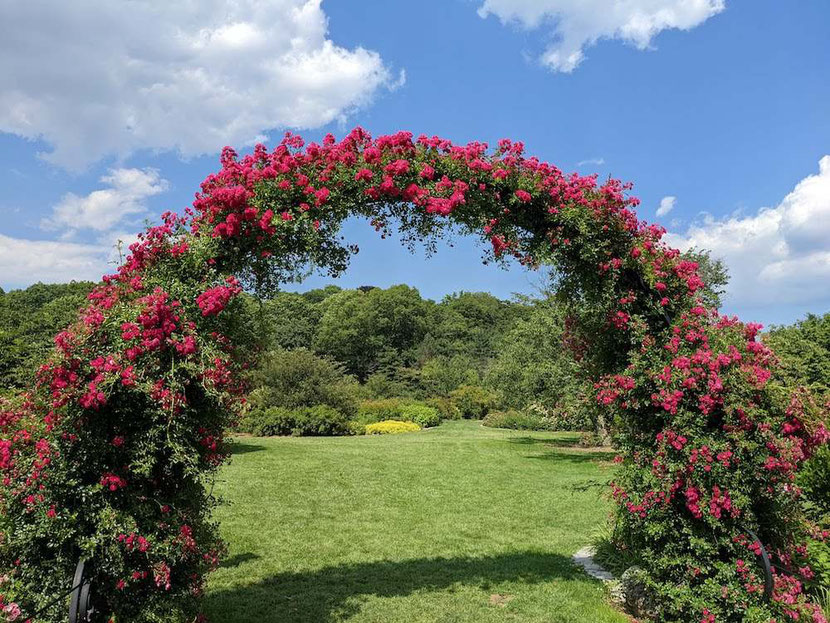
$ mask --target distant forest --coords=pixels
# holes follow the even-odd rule
[[[301,293],[279,292],[267,299],[244,294],[240,326],[245,327],[259,362],[250,373],[252,407],[310,407],[320,402],[343,410],[367,400],[396,399],[434,403],[446,418],[449,410],[460,408],[462,417],[483,417],[490,411],[530,411],[561,428],[591,429],[592,387],[563,344],[564,313],[552,290],[535,297],[517,297],[508,301],[483,292],[457,292],[437,301],[423,298],[417,289],[404,285],[381,288],[342,289],[333,285]],[[74,320],[93,284],[87,281],[64,284],[36,284],[26,289],[0,293],[0,396],[28,387],[39,362],[48,357],[54,335]],[[781,358],[780,380],[788,385],[811,385],[821,400],[826,399],[830,367],[830,313],[820,316],[812,315],[790,326],[774,327],[764,336]],[[724,268],[704,253],[697,255],[709,275],[709,301],[717,304],[727,277]]]

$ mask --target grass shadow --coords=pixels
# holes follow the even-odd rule
[[[580,438],[563,438],[559,439],[551,439],[545,440],[545,445],[550,447],[563,448],[573,448],[580,449],[586,447],[580,444],[581,440]],[[611,451],[610,445],[608,451]]]
[[[519,445],[549,445],[576,446],[578,443],[578,437],[562,439],[553,439],[548,437],[515,436],[517,437],[509,437],[504,440],[508,443]]]
[[[569,557],[551,553],[525,552],[481,557],[431,558],[338,565],[312,571],[282,573],[252,584],[211,592],[204,599],[204,609],[213,623],[319,623],[347,618],[360,610],[360,596],[392,597],[448,588],[455,584],[476,585],[487,591],[493,585],[506,581],[519,580],[525,583],[540,583],[558,579],[591,581],[573,565]]]
[[[239,455],[261,451],[267,449],[263,446],[249,443],[241,443],[237,441],[230,441],[228,444],[231,455]]]
[[[528,455],[524,458],[539,460],[554,461],[575,464],[580,464],[589,462],[600,463],[612,463],[615,456],[613,452],[599,451],[590,451],[568,452],[553,451],[540,454]]]
[[[259,559],[259,555],[249,552],[234,555],[222,560],[219,566],[222,568],[230,568],[238,566],[248,561]]]

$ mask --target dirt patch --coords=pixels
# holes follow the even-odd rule
[[[489,605],[494,606],[501,607],[505,607],[515,596],[511,595],[491,594],[489,598]]]

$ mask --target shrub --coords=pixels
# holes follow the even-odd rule
[[[253,408],[284,407],[290,409],[327,405],[351,418],[356,413],[360,388],[355,379],[344,374],[342,366],[334,361],[319,356],[305,349],[271,351],[264,356],[259,367],[252,375],[256,389],[251,393],[250,400]]]
[[[347,435],[352,433],[347,417],[331,407],[324,405],[290,410],[283,407],[274,407],[263,410],[252,410],[243,420],[243,430],[258,436],[281,436],[285,435],[304,436],[326,436]]]
[[[450,397],[453,403],[459,410],[463,417],[469,419],[481,419],[496,405],[496,398],[495,394],[479,386],[473,385],[464,385],[450,393]]]
[[[462,418],[461,412],[457,406],[453,402],[451,398],[447,397],[434,397],[427,400],[426,404],[436,409],[438,412],[442,420],[457,420]]]
[[[594,430],[596,422],[594,414],[597,405],[569,400],[567,403],[559,404],[552,408],[548,408],[538,403],[532,403],[526,406],[522,411],[539,416],[550,423],[549,430],[570,431],[590,431]]]
[[[346,416],[338,411],[326,405],[318,405],[313,407],[300,410],[301,417],[298,418],[297,424],[292,434],[300,436],[333,436],[350,434],[349,422]]]
[[[413,421],[423,427],[436,426],[440,423],[441,418],[438,410],[425,404],[398,398],[363,401],[359,406],[357,415],[351,425],[353,432],[361,435],[362,427],[386,420]]]
[[[826,541],[813,540],[808,546],[810,555],[811,565],[811,569],[815,575],[809,585],[817,592],[824,587],[825,591],[830,589],[830,543]]]
[[[782,620],[787,609],[791,620],[811,621],[816,607],[804,593],[805,584],[790,572],[778,570],[773,600],[769,604],[755,601],[761,580],[754,531],[766,546],[775,565],[795,570],[810,566],[807,537],[809,528],[799,507],[799,492],[791,483],[813,447],[826,439],[821,415],[803,391],[790,395],[770,381],[773,354],[757,339],[758,327],[722,318],[699,307],[679,318],[674,337],[663,347],[646,348],[634,354],[625,374],[609,375],[597,383],[599,404],[614,405],[617,424],[616,441],[623,457],[614,477],[613,494],[619,506],[617,521],[619,539],[639,555],[649,573],[648,589],[655,596],[655,618],[660,621],[717,620],[731,623]]]
[[[370,435],[385,434],[394,434],[419,431],[422,428],[413,422],[409,422],[394,420],[384,420],[386,421],[377,422],[366,426],[366,434]]]
[[[812,519],[824,530],[830,529],[830,448],[824,447],[808,461],[799,476],[797,482],[804,492],[805,508]],[[814,588],[830,587],[830,541],[824,540],[812,540],[809,545],[811,567],[815,575],[811,584]]]
[[[803,490],[808,510],[815,520],[821,522],[826,525],[830,525],[830,447],[824,447],[813,456],[805,465],[798,479],[798,484]]]
[[[348,427],[350,434],[355,435],[366,435],[366,428],[367,424],[356,420],[350,420],[348,423]]]
[[[405,421],[409,421],[413,422],[422,428],[438,426],[442,420],[437,409],[423,404],[410,404],[404,406],[401,411],[402,415],[401,419]]]
[[[407,403],[403,400],[399,398],[388,398],[390,399],[373,400],[369,400],[361,402],[357,410],[356,421],[365,424],[369,424],[379,422],[385,420],[403,420],[403,410]]]
[[[294,418],[291,411],[283,407],[272,407],[267,409],[257,408],[252,409],[244,415],[239,424],[239,430],[257,436],[277,436],[290,435],[293,427]]]
[[[511,410],[507,411],[492,411],[485,416],[482,421],[483,425],[490,427],[519,430],[535,430],[544,431],[557,430],[554,420],[549,419],[532,412],[522,411]]]

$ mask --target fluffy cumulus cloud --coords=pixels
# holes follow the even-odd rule
[[[61,230],[70,235],[81,228],[102,232],[109,231],[128,217],[146,213],[146,199],[165,191],[168,187],[167,181],[161,178],[158,171],[154,169],[119,168],[112,170],[99,180],[108,187],[96,190],[84,196],[79,196],[73,193],[67,193],[53,209],[51,216],[42,221],[43,229]]]
[[[674,209],[676,201],[676,197],[672,196],[665,196],[661,201],[656,211],[656,214],[659,218],[667,215]]]
[[[667,28],[687,30],[695,27],[725,9],[725,0],[616,0],[612,3],[605,0],[485,0],[478,11],[481,16],[496,15],[503,23],[516,23],[528,29],[543,27],[552,30],[553,40],[542,56],[542,63],[557,71],[572,72],[585,58],[585,49],[601,39],[620,39],[641,49],[647,49],[656,35]]]
[[[751,215],[736,214],[720,219],[709,217],[691,227],[683,234],[668,234],[667,241],[678,248],[686,249],[692,246],[711,250],[714,256],[724,260],[732,277],[726,301],[732,306],[761,306],[775,304],[792,304],[805,306],[830,299],[830,154],[820,159],[818,172],[805,178],[775,207],[762,209]]]
[[[214,152],[227,144],[239,145],[261,140],[268,130],[287,127],[302,128],[319,127],[367,103],[380,87],[398,84],[377,53],[358,47],[349,49],[337,45],[327,37],[327,19],[319,0],[204,0],[197,2],[108,1],[60,2],[53,0],[0,2],[0,131],[45,141],[53,149],[44,156],[61,167],[80,168],[107,155],[125,156],[139,149],[176,150],[188,156]]]
[[[3,287],[22,287],[38,281],[53,283],[84,279],[96,281],[106,272],[110,251],[106,245],[79,244],[71,242],[34,240],[14,238],[0,234],[0,273]]]
[[[41,221],[41,230],[60,232],[60,240],[38,240],[10,237],[0,233],[0,285],[6,288],[25,286],[37,281],[54,282],[84,279],[98,281],[103,274],[112,272],[128,252],[129,245],[137,240],[136,234],[127,230],[141,230],[134,221],[148,212],[146,203],[149,198],[167,190],[170,184],[154,169],[117,168],[111,170],[99,180],[106,186],[81,196],[69,192],[53,207],[51,215]],[[82,243],[69,240],[82,231],[91,242]]]

